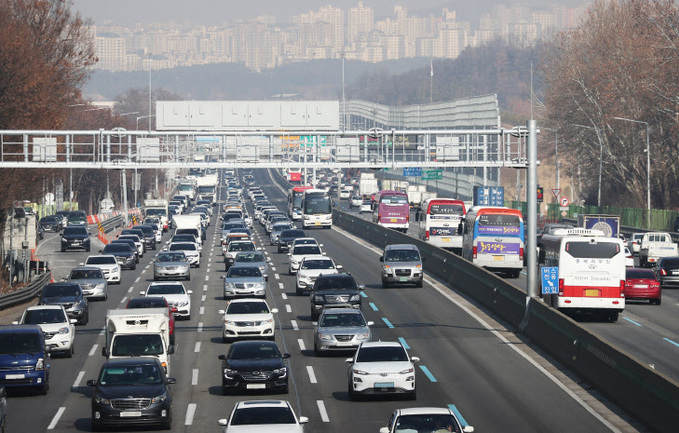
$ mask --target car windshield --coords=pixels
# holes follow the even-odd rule
[[[63,232],[64,237],[65,236],[74,235],[81,235],[86,236],[88,235],[87,230],[85,227],[66,227]]]
[[[265,261],[263,254],[260,252],[242,252],[237,254],[234,261],[237,262],[248,263],[261,262]]]
[[[39,324],[58,323],[62,323],[66,322],[63,310],[59,309],[35,309],[33,310],[27,310],[24,316],[23,323],[26,324]]]
[[[14,332],[12,333],[0,333],[0,354],[38,353],[42,351],[42,347],[40,339],[37,333],[33,332]]]
[[[263,314],[270,313],[266,303],[262,302],[256,302],[233,302],[228,305],[227,309],[226,314]]]
[[[250,242],[233,242],[229,244],[228,251],[254,251],[255,249],[254,244]]]
[[[89,257],[86,262],[86,264],[91,265],[111,264],[115,264],[117,263],[115,259],[115,257]]]
[[[304,260],[300,266],[301,269],[334,269],[334,265],[331,259],[314,259],[312,260]]]
[[[280,352],[275,344],[261,343],[252,343],[248,342],[248,344],[236,345],[232,345],[227,359],[241,360],[250,359],[274,359],[281,358]]]
[[[321,320],[320,327],[352,327],[365,326],[365,322],[362,316],[359,314],[350,313],[352,314],[324,314]]]
[[[227,278],[248,277],[261,277],[262,275],[260,270],[256,267],[236,266],[238,267],[233,267],[229,268],[229,270],[227,274]]]
[[[172,243],[183,242],[188,242],[195,243],[196,239],[194,235],[190,234],[182,234],[180,235],[175,235],[173,236],[171,241]]]
[[[259,407],[245,408],[240,408],[235,411],[230,423],[230,425],[248,425],[271,424],[296,424],[296,419],[288,407]]]
[[[668,267],[675,268],[679,267],[679,258],[662,258],[661,261],[661,266],[664,267]]]
[[[102,370],[99,382],[99,386],[126,386],[149,385],[163,384],[162,375],[157,366],[152,364],[141,365],[114,367],[106,367]]]
[[[157,259],[158,262],[179,262],[186,261],[186,257],[184,253],[178,252],[176,253],[162,253],[158,254]]]
[[[301,237],[305,236],[305,232],[303,230],[295,229],[288,229],[290,230],[285,230],[281,233],[281,237],[288,238],[292,238]]]
[[[276,232],[281,231],[288,229],[289,229],[290,225],[286,223],[284,224],[277,224],[273,225],[272,230],[272,231]]]
[[[417,250],[409,249],[397,250],[393,249],[387,251],[385,255],[385,260],[389,261],[402,262],[412,262],[420,260],[420,256]]]
[[[423,433],[427,433],[439,431],[460,433],[460,426],[452,415],[446,414],[419,414],[415,415],[402,415],[397,418],[394,428],[394,432]]]
[[[103,274],[102,276],[101,270],[82,270],[72,270],[68,278],[72,280],[75,279],[103,279]]]
[[[106,245],[103,251],[101,252],[108,253],[115,253],[130,252],[130,247],[128,244],[124,243],[113,243]]]
[[[293,255],[312,255],[321,254],[321,249],[317,246],[308,246],[304,245],[302,246],[298,246],[294,248]]]
[[[55,217],[42,217],[44,218],[40,219],[40,223],[57,223],[57,218]]]
[[[47,285],[43,290],[43,297],[53,297],[72,296],[76,296],[80,295],[80,287],[73,285]]]
[[[377,347],[361,347],[357,355],[356,362],[373,362],[396,361],[408,361],[407,352],[400,346],[379,346]]]
[[[633,278],[642,279],[651,279],[655,280],[656,279],[655,275],[653,271],[649,269],[626,269],[626,278],[628,279]]]
[[[176,294],[186,294],[185,290],[183,286],[179,284],[153,284],[148,289],[147,294],[169,295]]]
[[[197,249],[195,244],[193,243],[174,243],[176,244],[171,244],[169,250],[172,251],[196,251]]]
[[[139,308],[168,308],[167,301],[163,298],[155,297],[157,298],[138,298],[130,300],[126,308],[132,309]]]
[[[380,204],[394,205],[408,204],[407,198],[406,196],[396,195],[391,195],[387,196],[383,196],[381,199]]]

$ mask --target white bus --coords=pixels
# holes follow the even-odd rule
[[[524,224],[521,211],[504,207],[485,207],[475,206],[468,211],[463,221],[462,228],[462,257],[481,267],[485,268],[492,272],[500,272],[512,278],[518,278],[523,268],[524,248]]]
[[[449,198],[429,198],[422,203],[421,208],[416,214],[416,219],[419,225],[419,238],[435,246],[446,249],[461,250],[462,246],[462,235],[458,233],[458,227],[465,215],[465,205],[463,201]]]
[[[622,239],[604,236],[603,231],[577,228],[555,230],[553,234],[543,235],[538,245],[538,263],[543,266],[558,267],[558,294],[543,295],[546,302],[559,310],[577,312],[594,312],[613,322],[617,321],[619,314],[625,307],[625,289],[626,271],[624,245]]]
[[[327,191],[318,189],[309,189],[304,191],[302,198],[301,208],[302,218],[302,224],[304,229],[315,227],[318,228],[326,228],[330,229],[332,226],[332,201]]]

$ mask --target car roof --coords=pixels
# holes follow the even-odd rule
[[[159,359],[155,357],[146,357],[143,356],[139,357],[132,357],[114,358],[110,358],[105,361],[103,365],[108,367],[115,366],[141,365],[156,364],[161,366]]]
[[[74,267],[70,270],[73,271],[77,270],[79,271],[83,271],[87,270],[92,271],[101,271],[101,269],[99,267],[95,266],[77,266],[79,267]]]
[[[418,249],[415,245],[411,244],[391,244],[393,245],[388,245],[385,247],[385,251],[394,249],[397,250],[418,250]]]
[[[60,304],[56,305],[40,305],[30,306],[26,308],[26,311],[33,310],[41,310],[56,309],[60,309],[58,310],[65,308]]]
[[[435,407],[416,407],[412,408],[407,408],[397,409],[398,415],[412,415],[433,414],[450,414],[453,412],[449,408]]]
[[[328,256],[324,255],[308,255],[303,258],[303,261],[310,260],[322,260],[322,259],[326,260],[330,260],[334,262],[334,260]]]
[[[259,298],[238,298],[230,300],[227,304],[228,305],[229,305],[233,303],[255,302],[265,303],[266,305],[266,300]]]
[[[348,308],[344,307],[340,308],[325,307],[322,312],[321,315],[326,314],[352,314],[363,315],[363,314],[360,310],[352,308]]]
[[[43,333],[39,325],[27,324],[18,324],[16,325],[0,325],[0,333],[7,333],[11,334],[16,333],[25,333],[29,332],[34,333],[39,333],[42,337]]]
[[[400,342],[388,341],[367,341],[362,343],[361,342],[361,347],[403,347],[401,343]]]
[[[250,407],[291,407],[288,401],[282,400],[249,400],[247,401],[241,401],[236,403],[235,406],[236,409]]]
[[[87,257],[86,260],[88,260],[92,258],[109,258],[113,260],[116,260],[116,258],[114,255],[106,254],[102,254],[98,255],[92,255]]]

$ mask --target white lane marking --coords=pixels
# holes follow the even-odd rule
[[[203,324],[204,323],[200,322],[198,324],[197,332],[203,332]]]
[[[317,382],[316,376],[312,366],[306,366],[306,369],[309,376],[310,381],[312,384],[316,384]]]
[[[193,369],[192,376],[192,380],[191,382],[193,386],[197,385],[198,383],[199,369]]]
[[[299,329],[298,324],[296,320],[291,320],[291,323],[293,330],[298,331]]]
[[[279,274],[275,273],[274,276],[276,279],[280,279],[280,278]]]
[[[276,272],[276,267],[274,266],[272,266],[271,269],[273,272]]]
[[[209,275],[206,275],[205,277],[205,281],[208,281],[209,279]]]
[[[292,309],[290,305],[288,304],[286,304],[286,312],[291,313],[292,311]]]
[[[125,297],[119,302],[122,304],[124,304],[127,300],[129,298]]]
[[[284,293],[282,294],[281,295],[281,296],[283,300],[287,300],[288,298],[286,294]]]
[[[280,290],[284,290],[284,285],[283,283],[279,283],[279,288]]]
[[[207,267],[207,272],[210,272],[210,268],[209,263]]]
[[[135,279],[135,283],[138,283],[140,281],[141,277],[138,277]]]
[[[302,351],[306,350],[306,347],[304,342],[303,339],[298,339],[298,343],[300,347],[301,352]]]
[[[202,295],[201,300],[201,302],[205,302],[206,300],[206,295]]]
[[[317,400],[317,404],[322,421],[327,423],[331,421],[330,420],[326,409],[323,401],[321,400]]]
[[[80,371],[77,376],[72,386],[74,388],[76,388],[80,386],[80,383],[85,374],[85,371]]]
[[[197,342],[195,343],[194,352],[196,353],[200,352],[201,346],[201,342]]]
[[[188,405],[186,413],[185,425],[192,425],[197,405],[194,403],[192,403]]]
[[[98,346],[99,345],[95,343],[92,347],[88,355],[89,356],[91,357],[92,356],[96,353]]]
[[[203,287],[203,291],[207,291],[208,289],[208,285],[204,285]]]
[[[60,407],[51,422],[47,428],[49,430],[53,430],[56,426],[56,425],[63,414],[66,408],[67,407]]]
[[[102,329],[99,334],[99,336],[103,336],[105,333],[105,329]]]
[[[130,287],[127,292],[128,293],[132,293],[132,292],[134,288],[135,287]]]
[[[203,306],[201,306],[199,310],[199,315],[203,315],[205,310],[205,307]]]
[[[149,269],[150,265],[151,264],[147,264],[145,268],[144,267],[144,271],[148,269]]]

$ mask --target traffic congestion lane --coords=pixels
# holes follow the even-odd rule
[[[455,383],[452,389],[463,389],[463,401],[479,411],[480,427],[472,416],[470,423],[476,427],[495,431],[499,424],[483,425],[489,417],[480,407],[506,407],[506,411],[494,412],[493,421],[502,425],[505,430],[512,425],[523,426],[515,431],[543,431],[545,426],[550,426],[550,432],[562,427],[569,430],[582,428],[576,424],[588,420],[592,423],[583,429],[590,431],[605,431],[610,428],[590,413],[570,394],[559,385],[541,376],[542,372],[533,365],[522,361],[522,355],[510,355],[517,360],[508,363],[504,359],[507,355],[498,351],[498,347],[512,347],[510,344],[493,342],[491,338],[471,338],[467,335],[457,336],[444,334],[432,343],[430,326],[412,326],[422,322],[422,318],[430,317],[433,310],[447,303],[437,302],[431,306],[431,296],[422,296],[423,289],[379,289],[379,265],[373,264],[369,256],[361,253],[356,240],[343,239],[333,231],[309,231],[310,235],[318,237],[326,246],[325,250],[357,278],[358,282],[368,282],[367,297],[385,295],[385,299],[379,302],[369,302],[363,307],[369,320],[384,309],[380,306],[380,302],[394,302],[387,310],[394,309],[394,317],[412,314],[410,320],[398,322],[406,335],[412,334],[417,342],[420,337],[431,356],[426,359],[440,360],[440,370],[444,371],[442,380],[428,369],[437,382]],[[575,421],[567,416],[559,420],[562,424],[558,427],[553,427],[554,415],[533,414],[530,407],[519,413],[508,401],[522,401],[524,393],[533,396],[529,399],[538,409],[545,400],[545,391],[562,407],[569,407],[571,413],[583,414]],[[472,357],[466,361],[468,368],[459,371],[459,382],[464,384],[466,378],[469,389],[459,387],[454,378],[448,382],[450,359]],[[481,354],[476,358],[465,354],[465,348],[453,347],[441,352],[441,341],[459,341],[467,345],[474,341],[474,354]],[[472,378],[479,376],[478,372],[493,371],[492,380],[478,384]],[[395,320],[379,316],[375,322],[393,326]],[[451,317],[450,307],[443,307],[439,317]],[[300,308],[306,308],[301,319],[308,316],[308,298]],[[526,376],[536,382],[535,389],[526,385]],[[518,374],[506,370],[518,367],[525,369]],[[370,411],[374,402],[369,402],[361,411]],[[413,299],[403,299],[407,292],[416,294]],[[476,329],[478,324],[471,328],[468,324],[460,329]],[[419,394],[417,406],[423,404]],[[373,254],[376,263],[378,254],[376,250]],[[502,389],[503,393],[497,394],[497,387]],[[437,400],[433,405],[441,405],[441,400]],[[334,386],[347,387],[339,382]],[[490,344],[489,348],[481,348],[485,344]],[[515,415],[519,421],[510,419]],[[450,401],[454,396],[447,394]],[[413,309],[420,302],[425,303]],[[429,376],[425,373],[425,383]],[[369,419],[377,415],[371,413]],[[421,376],[418,383],[422,384]],[[424,334],[418,337],[418,332]]]

